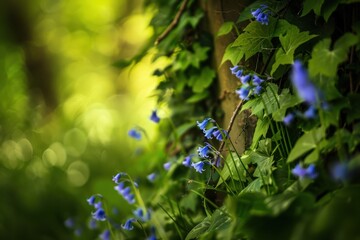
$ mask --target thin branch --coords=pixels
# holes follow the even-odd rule
[[[188,1],[189,0],[184,0],[181,5],[173,20],[164,31],[160,36],[159,35],[155,42],[155,45],[158,45],[171,31],[175,28],[179,21],[181,16],[186,8]]]
[[[240,101],[236,107],[229,122],[229,123],[227,130],[226,128],[227,134],[229,134],[232,128],[235,121],[235,119],[239,112],[242,106],[243,102],[243,100],[240,100]],[[220,146],[218,150],[218,151],[220,154],[225,145],[225,141],[226,140],[222,141]]]

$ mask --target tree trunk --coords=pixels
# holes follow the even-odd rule
[[[223,124],[224,129],[227,128],[236,108],[240,101],[238,95],[234,92],[239,86],[240,82],[231,72],[228,68],[232,67],[231,63],[227,61],[220,66],[225,50],[229,43],[233,42],[236,38],[236,34],[234,31],[224,36],[216,37],[217,32],[223,23],[227,21],[231,21],[235,22],[239,16],[239,13],[252,1],[242,1],[241,3],[230,0],[205,0],[201,3],[206,14],[208,29],[214,37],[214,50],[213,61],[214,69],[217,69],[217,74],[219,90],[219,98],[221,102],[221,107],[224,113]],[[256,119],[253,117],[249,117],[251,112],[245,111],[236,116],[233,127],[230,133],[230,137],[232,140],[238,153],[242,153],[251,143],[251,138],[255,127]]]

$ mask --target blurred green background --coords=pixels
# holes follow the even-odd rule
[[[76,224],[76,231],[82,231],[86,224],[83,220],[89,217],[91,209],[87,205],[86,198],[97,192],[113,194],[112,201],[122,201],[120,196],[116,196],[111,179],[119,170],[134,173],[148,167],[143,162],[136,164],[135,154],[147,145],[145,141],[137,141],[127,136],[127,131],[134,126],[140,126],[146,130],[150,139],[155,138],[158,126],[149,120],[151,110],[157,108],[154,90],[158,80],[151,76],[155,68],[164,63],[165,59],[160,59],[155,63],[150,63],[154,53],[150,52],[139,63],[120,70],[113,65],[121,59],[129,59],[138,53],[148,42],[153,32],[148,25],[153,12],[142,8],[142,0],[43,0],[21,1],[4,0],[0,4],[0,197],[0,239],[75,239],[73,229],[68,229],[63,225],[66,219],[73,218]],[[78,238],[91,239],[91,236],[84,234]],[[160,110],[160,117],[167,113]]]

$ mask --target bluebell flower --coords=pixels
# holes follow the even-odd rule
[[[134,204],[135,202],[135,198],[134,194],[128,193],[130,194],[123,195],[124,199],[130,204]]]
[[[121,192],[121,194],[124,195],[122,196],[127,195],[131,193],[131,191],[130,187],[128,187],[124,188]]]
[[[241,87],[240,89],[235,91],[237,95],[238,94],[240,98],[240,99],[244,100],[248,100],[249,99],[248,95],[249,97],[249,93],[250,91],[248,87]]]
[[[252,83],[257,86],[258,85],[260,85],[265,81],[256,75],[254,75],[253,78]]]
[[[163,164],[164,169],[167,171],[171,168],[172,164],[171,162],[167,162]]]
[[[217,168],[221,167],[222,162],[221,159],[220,155],[216,155],[218,156],[215,158],[213,163],[212,164],[212,165],[217,167]]]
[[[138,208],[137,209],[133,211],[134,217],[135,215],[137,219],[139,219],[144,222],[149,221],[151,217],[149,209],[146,213],[145,215],[144,212],[142,208],[140,207]]]
[[[197,171],[195,172],[203,173],[201,172],[205,171],[204,166],[204,162],[202,161],[196,163],[192,163],[192,167]]]
[[[100,239],[105,240],[110,240],[111,234],[109,230],[106,230],[104,231],[99,235]]]
[[[213,136],[213,132],[217,130],[217,127],[213,127],[205,131],[204,132],[204,136],[208,139],[212,139]]]
[[[74,230],[74,234],[79,237],[80,236],[82,235],[82,229],[80,228],[78,228]]]
[[[149,240],[157,240],[156,235],[153,234],[151,235],[146,239]]]
[[[127,174],[123,172],[119,172],[121,173],[117,173],[112,179],[112,181],[116,183],[117,185],[120,181],[121,177],[125,176]]]
[[[137,130],[133,128],[134,129],[129,130],[128,135],[133,138],[137,140],[141,140],[142,137],[140,132]]]
[[[223,141],[223,137],[225,136],[226,138],[228,135],[227,131],[222,129],[222,130],[219,129],[217,130],[214,132],[213,131],[213,136],[219,141]]]
[[[348,178],[349,172],[348,165],[344,163],[336,163],[336,164],[332,166],[331,171],[331,175],[334,180],[339,181],[344,181]]]
[[[192,156],[190,155],[186,157],[185,158],[182,163],[184,166],[189,167],[190,167],[192,162],[191,159],[192,161]]]
[[[313,83],[309,80],[308,72],[307,71],[299,60],[296,60],[293,65],[292,70],[291,77],[292,83],[301,99],[303,99],[307,104],[316,106],[318,101],[319,93],[317,89]]]
[[[240,79],[242,77],[243,71],[244,70],[238,70],[236,74],[235,75],[236,77]]]
[[[316,173],[315,166],[314,164],[310,164],[307,168],[302,167],[300,163],[295,166],[295,167],[292,171],[293,174],[301,179],[307,178],[310,179],[314,179],[316,178],[318,174]]]
[[[262,86],[258,85],[253,89],[253,91],[255,95],[259,95],[260,94],[262,90]]]
[[[75,226],[75,222],[73,218],[69,218],[65,220],[64,225],[68,228],[74,228]]]
[[[257,21],[264,25],[268,25],[269,21],[269,12],[267,10],[268,7],[265,5],[261,5],[261,7],[251,12],[251,13],[256,20]]]
[[[312,119],[316,118],[317,114],[317,112],[316,108],[312,105],[304,112],[304,117],[308,119]]]
[[[98,203],[97,201],[94,205],[94,207],[95,209],[102,208],[102,203],[100,200]]]
[[[124,191],[125,183],[123,182],[121,182],[116,186],[113,188],[118,191],[119,194],[122,194],[123,189]]]
[[[207,143],[206,142],[204,147],[199,147],[197,151],[198,151],[199,156],[202,158],[207,158],[209,157],[208,154],[209,153],[211,148],[209,147],[211,147],[210,144]]]
[[[230,67],[230,69],[233,75],[234,74],[235,75],[238,71],[239,70],[239,66],[237,65],[233,67]]]
[[[201,123],[197,121],[197,125],[200,129],[200,130],[204,131],[204,130],[209,122],[209,121],[213,121],[212,120],[211,118],[208,118],[204,119]]]
[[[242,76],[240,79],[242,84],[248,84],[251,79],[251,75],[249,73],[248,75]]]
[[[157,110],[153,110],[151,116],[150,115],[150,120],[156,123],[159,123],[160,119],[157,114]]]
[[[90,197],[87,199],[88,204],[93,206],[95,204],[96,196],[94,195]]]
[[[157,174],[156,173],[152,173],[148,175],[147,178],[150,182],[154,182],[157,176]]]
[[[147,240],[157,240],[156,235],[156,230],[154,226],[152,226],[150,230],[150,234],[151,233],[149,237],[148,236]]]
[[[96,220],[100,221],[104,221],[106,220],[106,216],[105,212],[103,208],[100,208],[96,209],[96,211],[92,213],[92,217]]]
[[[89,230],[90,229],[96,229],[97,227],[97,221],[95,219],[91,218],[88,223]]]
[[[121,227],[126,230],[131,230],[133,229],[133,225],[131,224],[136,220],[133,218],[128,219],[125,223],[126,224],[122,224]]]
[[[283,121],[286,126],[288,126],[294,121],[295,117],[296,116],[292,113],[290,113],[284,117]]]

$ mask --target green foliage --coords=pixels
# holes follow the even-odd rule
[[[286,32],[280,35],[279,38],[281,44],[281,48],[279,48],[276,52],[275,58],[275,62],[272,66],[271,75],[276,71],[280,64],[281,65],[288,64],[292,64],[293,62],[295,50],[302,44],[306,42],[315,37],[317,36],[315,35],[310,35],[308,31],[306,32],[300,32],[298,28],[295,26],[290,24],[284,20],[280,20],[279,25],[283,24],[286,28]]]
[[[172,111],[168,119],[161,119],[159,138],[141,156],[155,161],[143,168],[147,173],[156,172],[159,178],[148,184],[144,176],[139,177],[139,187],[135,187],[134,181],[127,175],[136,196],[136,205],[151,211],[151,219],[136,225],[135,231],[123,236],[137,239],[147,235],[153,225],[157,236],[165,239],[331,239],[326,232],[338,228],[330,218],[346,218],[343,212],[336,210],[355,208],[359,180],[356,176],[360,168],[359,146],[360,142],[360,115],[357,105],[359,101],[359,53],[358,17],[355,13],[359,10],[358,1],[306,0],[298,2],[288,1],[255,1],[244,7],[237,22],[225,21],[217,33],[207,34],[205,13],[196,1],[168,1],[158,0],[153,2],[158,10],[151,23],[156,35],[152,41],[157,43],[155,59],[166,57],[170,61],[155,71],[154,76],[161,77],[156,92],[159,106],[164,105]],[[214,39],[221,41],[220,37],[235,31],[239,35],[227,46],[221,60],[222,64],[229,60],[233,66],[238,66],[242,75],[251,75],[251,81],[247,82],[242,78],[234,84],[227,84],[249,92],[248,99],[244,96],[240,105],[236,95],[234,106],[239,103],[240,110],[232,112],[231,123],[222,123],[222,99],[229,100],[227,93],[219,97],[217,75],[222,74],[212,60]],[[258,22],[251,12],[266,3],[265,14],[269,14],[269,24]],[[341,224],[340,235],[349,239],[358,237],[354,225],[346,226]],[[211,117],[205,129],[199,130],[195,123]],[[106,183],[99,185],[107,196],[113,198]],[[315,94],[315,103],[300,98],[307,94]],[[293,61],[303,64],[303,69],[292,70]],[[192,165],[183,164],[185,157],[191,157]],[[292,76],[297,74],[299,83],[293,85]],[[210,130],[215,128],[220,131],[222,139]],[[292,121],[283,122],[286,116],[293,116]],[[208,156],[203,157],[196,152],[206,151]],[[164,171],[164,162],[172,166]],[[167,36],[158,39],[164,31]],[[228,129],[221,127],[229,125]]]
[[[335,42],[333,50],[330,49],[331,39],[324,39],[314,46],[312,53],[312,57],[309,61],[309,72],[312,77],[314,77],[319,74],[333,78],[336,76],[338,65],[346,60],[348,54],[349,48],[359,42],[359,38],[351,33],[346,33],[340,38]]]

